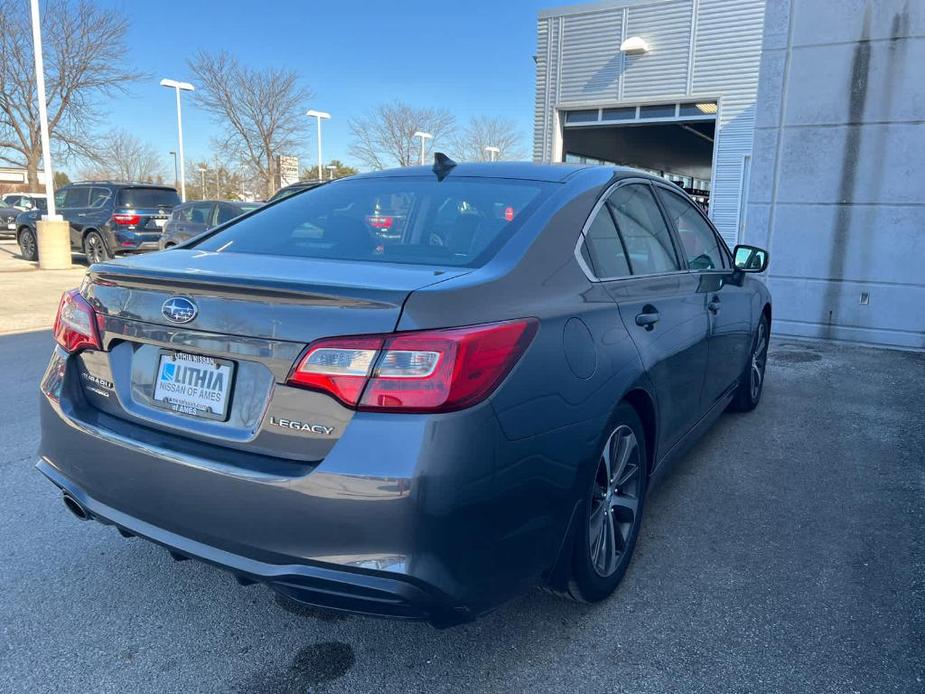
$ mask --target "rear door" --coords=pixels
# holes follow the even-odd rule
[[[74,186],[65,190],[60,211],[61,215],[69,222],[70,235],[72,248],[82,249],[82,236],[86,217],[89,211],[90,187],[86,186]]]
[[[211,228],[215,212],[215,207],[214,203],[209,202],[193,203],[189,210],[189,221],[185,223],[186,229],[183,240],[196,236],[206,231]]]
[[[744,370],[751,340],[751,293],[742,287],[730,282],[733,272],[731,257],[722,239],[696,205],[668,186],[657,185],[656,189],[669,219],[676,231],[681,248],[691,272],[698,277],[701,295],[706,304],[709,327],[707,370],[702,396],[704,409],[708,409],[727,392]]]
[[[651,186],[646,181],[631,180],[621,183],[610,193],[586,232],[586,242],[594,272],[604,283],[619,308],[622,319],[636,346],[656,392],[660,423],[660,450],[667,450],[680,439],[702,415],[700,395],[706,370],[708,324],[702,296],[697,293],[698,279],[683,270],[668,227],[656,202]]]
[[[177,243],[181,239],[185,237],[186,226],[189,220],[191,204],[187,203],[179,206],[174,209],[164,227],[163,234],[169,235],[172,242]]]

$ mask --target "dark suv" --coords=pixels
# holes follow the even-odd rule
[[[69,223],[72,250],[84,253],[91,264],[109,259],[118,254],[157,250],[162,229],[174,207],[180,202],[177,192],[172,187],[133,183],[116,183],[109,181],[92,181],[70,184],[55,192],[56,211]],[[18,216],[17,221],[17,240],[25,260],[37,260],[36,225],[42,213],[38,210]]]

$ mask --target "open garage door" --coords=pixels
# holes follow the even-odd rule
[[[707,211],[709,207],[714,149],[716,102],[702,102],[635,106],[567,111],[563,114],[562,150],[564,161],[601,163],[631,166],[663,177],[680,185]]]

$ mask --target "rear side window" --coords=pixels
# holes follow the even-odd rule
[[[109,190],[104,188],[92,188],[90,198],[90,206],[96,208],[102,207],[109,201],[111,194]]]
[[[722,269],[726,266],[724,254],[720,248],[718,238],[693,204],[680,195],[665,189],[659,189],[659,194],[665,206],[668,217],[675,226],[681,241],[689,266],[693,270],[703,270]]]
[[[61,206],[64,208],[75,208],[88,207],[89,203],[89,197],[90,189],[86,187],[77,187],[69,189],[65,192],[64,198]]]
[[[222,205],[219,207],[216,224],[223,224],[238,216],[257,208],[260,205],[243,205],[239,207],[232,205]]]
[[[195,224],[206,225],[210,224],[213,207],[213,203],[198,203],[190,206],[187,211],[188,217],[186,221]]]
[[[607,201],[625,245],[631,270],[634,275],[656,274],[680,270],[680,266],[672,244],[669,230],[649,186],[644,184],[629,184],[617,188]]]
[[[585,242],[595,275],[600,279],[608,279],[628,276],[630,272],[623,246],[610,213],[605,206],[600,209],[586,233]]]
[[[117,195],[116,204],[120,207],[135,209],[168,207],[172,208],[180,203],[179,196],[175,190],[159,188],[132,187],[120,189]]]
[[[337,180],[304,194],[282,200],[234,223],[196,245],[202,250],[349,260],[475,267],[487,261],[522,224],[553,184],[533,181],[457,177],[439,181],[434,177],[397,177]]]

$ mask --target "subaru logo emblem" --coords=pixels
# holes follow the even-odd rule
[[[198,307],[189,299],[185,297],[173,297],[164,302],[162,306],[162,314],[169,320],[176,323],[187,323],[193,320],[196,316],[198,312]]]

